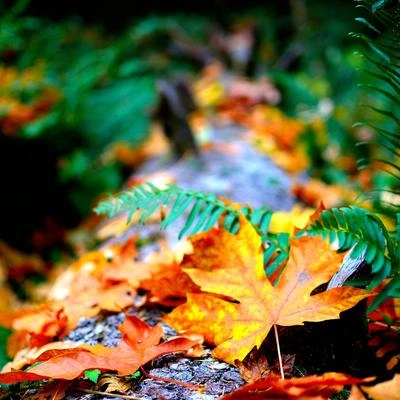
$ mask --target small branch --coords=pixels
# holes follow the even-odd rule
[[[172,379],[160,377],[152,375],[147,372],[141,367],[140,370],[143,374],[146,377],[151,379],[158,380],[168,383],[173,383],[181,386],[186,387],[192,390],[202,392],[204,391],[204,386],[202,385],[193,385],[186,382],[179,381]]]
[[[95,394],[105,396],[107,396],[119,398],[130,400],[146,400],[146,399],[142,397],[138,397],[129,395],[125,395],[110,393],[105,392],[101,391],[92,390],[88,389],[78,388],[78,390],[83,392],[91,394]]]
[[[279,365],[280,369],[281,377],[284,381],[284,378],[285,380],[284,373],[282,358],[280,348],[279,338],[278,333],[277,326],[278,325],[274,324],[274,330],[276,342],[278,355]]]

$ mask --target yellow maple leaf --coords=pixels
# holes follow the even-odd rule
[[[311,296],[312,290],[329,280],[341,265],[342,256],[331,250],[322,239],[306,237],[292,240],[290,255],[287,265],[277,285],[273,286],[265,274],[260,239],[251,224],[241,217],[241,228],[236,236],[218,228],[192,237],[193,254],[186,256],[183,262],[187,273],[196,284],[200,286],[203,293],[188,294],[186,303],[176,308],[164,320],[178,330],[190,330],[204,335],[206,341],[217,346],[213,352],[214,356],[231,363],[236,359],[243,360],[255,345],[259,347],[274,325],[288,326],[301,324],[305,321],[315,322],[338,318],[341,312],[355,305],[362,299],[372,294],[363,290],[349,287],[340,287]]]

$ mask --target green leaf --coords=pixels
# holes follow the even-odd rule
[[[101,371],[98,369],[90,369],[92,370],[87,370],[84,372],[84,376],[94,383],[97,383],[99,378],[101,374]]]
[[[364,18],[359,17],[354,19],[356,20],[356,21],[361,23],[368,27],[369,28],[377,33],[380,33],[380,31],[376,28]]]
[[[137,371],[132,374],[127,376],[125,376],[125,378],[127,381],[136,380],[140,378],[142,374],[141,373],[140,371]]]
[[[322,212],[318,220],[313,221],[309,227],[299,232],[297,236],[312,235],[312,236],[319,235],[325,238],[329,238],[330,243],[337,243],[340,251],[344,251],[352,248],[351,258],[356,258],[363,255],[364,259],[371,265],[371,270],[372,274],[370,288],[378,286],[383,279],[387,278],[395,267],[396,263],[396,253],[394,247],[393,240],[380,219],[375,215],[359,207],[351,206],[352,207],[333,208]]]

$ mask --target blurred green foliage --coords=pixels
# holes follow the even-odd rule
[[[179,35],[197,38],[206,33],[205,20],[200,17],[175,16],[170,18],[153,17],[137,21],[123,35],[116,37],[103,34],[99,28],[86,27],[77,20],[68,20],[57,23],[20,15],[28,1],[19,1],[13,9],[6,11],[0,21],[0,58],[3,68],[11,67],[18,71],[36,68],[39,63],[43,75],[32,83],[38,88],[45,82],[60,93],[60,99],[50,111],[28,123],[18,126],[17,132],[9,132],[27,139],[39,138],[49,141],[65,155],[60,163],[60,182],[72,183],[70,192],[71,200],[83,215],[87,214],[94,197],[100,193],[114,190],[123,184],[122,168],[114,162],[102,163],[101,156],[113,142],[126,142],[136,146],[146,138],[151,122],[150,114],[157,101],[155,82],[157,78],[173,73],[194,71],[191,60],[174,60],[166,54],[166,45],[171,35]],[[11,94],[24,104],[30,104],[29,98],[20,90]],[[7,112],[7,108],[3,106],[3,113]]]
[[[21,104],[32,107],[50,87],[57,93],[46,111],[39,113],[37,104],[31,119],[22,121],[11,134],[27,140],[41,139],[51,144],[61,156],[59,163],[59,185],[68,185],[70,200],[82,215],[86,215],[94,199],[98,194],[115,190],[123,184],[124,171],[122,166],[104,156],[115,142],[127,142],[134,147],[144,141],[150,129],[151,111],[157,102],[156,79],[180,73],[194,74],[200,70],[200,64],[180,50],[182,44],[209,48],[213,57],[217,53],[208,42],[216,23],[202,15],[182,14],[138,18],[121,34],[104,33],[100,27],[86,26],[79,18],[63,20],[57,23],[23,14],[29,0],[20,0],[10,9],[4,9],[0,21],[0,69],[10,68],[21,73],[27,70],[39,71],[39,77],[32,79],[29,87],[18,88],[5,94],[5,104],[0,102],[0,115],[7,113],[11,106],[6,102],[12,94]],[[292,2],[288,14],[283,15],[268,7],[246,11],[238,15],[226,13],[225,22],[231,26],[241,21],[252,20],[258,23],[261,47],[257,55],[257,75],[270,77],[282,92],[281,108],[288,114],[304,120],[319,118],[327,124],[330,142],[337,152],[365,158],[369,156],[369,149],[356,147],[357,131],[350,127],[362,117],[359,105],[369,100],[368,93],[357,88],[361,78],[359,70],[365,61],[354,53],[357,44],[347,34],[354,29],[354,6],[342,3],[340,18],[332,18],[338,5],[298,0]],[[323,144],[311,143],[308,148],[315,163],[312,172],[328,182],[348,183],[351,177],[324,154]],[[314,140],[311,133],[304,140]]]

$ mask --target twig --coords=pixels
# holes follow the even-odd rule
[[[276,342],[278,355],[279,365],[280,369],[281,377],[284,381],[284,378],[285,380],[284,373],[282,358],[280,348],[279,338],[278,333],[277,326],[278,325],[274,324],[274,330]]]
[[[156,376],[152,375],[147,372],[141,367],[140,370],[143,374],[143,375],[150,379],[159,380],[168,383],[172,383],[185,387],[189,388],[189,389],[201,392],[204,391],[204,386],[200,385],[193,385],[186,382],[179,381],[172,379]]]
[[[101,391],[92,390],[88,389],[78,388],[78,390],[86,393],[93,394],[98,394],[98,395],[114,397],[130,400],[147,400],[142,397],[138,397],[129,395],[125,395],[110,393],[105,392]]]

